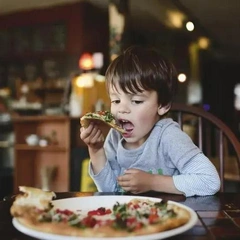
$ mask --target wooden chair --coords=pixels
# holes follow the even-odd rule
[[[221,192],[225,191],[225,185],[226,181],[232,181],[235,183],[240,184],[240,143],[236,136],[230,128],[222,121],[211,113],[206,111],[202,108],[188,105],[184,104],[180,104],[174,103],[169,113],[173,119],[177,121],[185,132],[192,138],[194,142],[214,164],[216,167],[218,169],[221,181]]]

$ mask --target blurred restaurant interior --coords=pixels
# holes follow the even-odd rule
[[[222,119],[240,139],[240,84],[238,72],[240,68],[240,7],[239,0],[213,0],[209,1],[193,0],[36,0],[0,0],[0,7],[0,197],[16,192],[18,185],[25,184],[50,188],[56,191],[79,190],[83,186],[82,182],[75,183],[77,176],[86,174],[80,165],[79,156],[83,159],[87,158],[86,149],[79,140],[79,117],[87,111],[103,110],[108,109],[109,104],[104,85],[104,74],[109,63],[122,51],[130,45],[149,45],[158,49],[175,64],[179,74],[179,90],[175,101],[200,106]],[[86,176],[82,181],[89,181]],[[38,147],[35,143],[37,137]]]

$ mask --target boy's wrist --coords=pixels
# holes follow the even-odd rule
[[[96,154],[102,150],[100,149],[104,149],[102,148],[95,148],[88,146],[89,155],[90,154]]]
[[[151,178],[149,182],[150,182],[150,190],[155,191],[161,191],[161,187],[159,186],[161,186],[160,182],[161,180],[161,176],[157,174],[151,174]]]
[[[98,174],[104,167],[106,163],[106,157],[105,152],[103,148],[97,150],[95,149],[89,148],[89,154],[91,162],[92,169],[94,174]]]

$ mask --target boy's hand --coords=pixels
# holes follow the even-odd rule
[[[101,130],[99,129],[97,124],[92,122],[87,128],[81,127],[80,130],[80,137],[86,145],[90,148],[95,150],[95,151],[100,149],[103,148],[104,140],[104,136]]]
[[[146,192],[151,190],[151,179],[152,179],[154,175],[137,169],[129,169],[125,171],[124,175],[118,177],[117,180],[119,185],[126,191],[131,192],[135,194],[143,192]]]

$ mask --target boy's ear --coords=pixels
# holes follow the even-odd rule
[[[165,106],[161,106],[161,104],[158,108],[158,114],[161,116],[168,112],[171,106],[171,104],[169,104]]]

